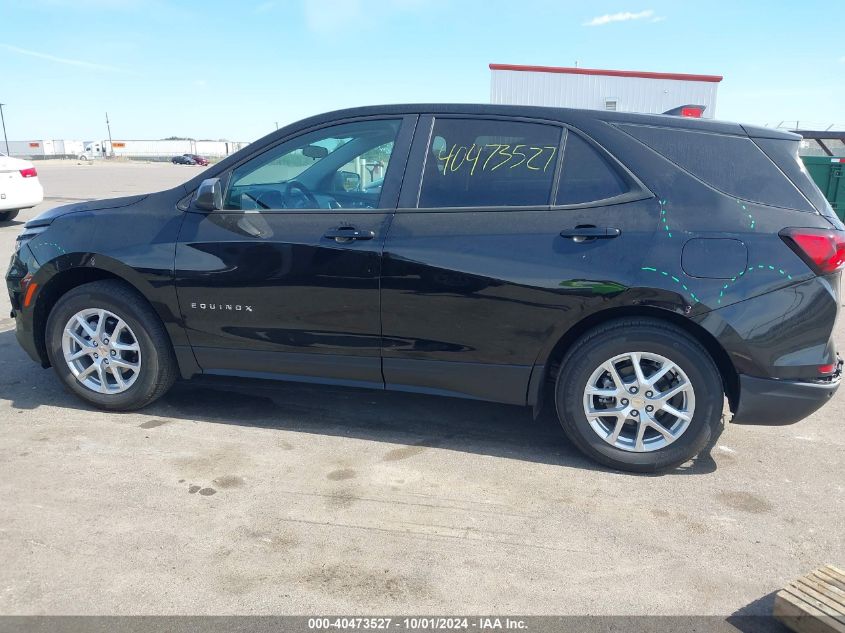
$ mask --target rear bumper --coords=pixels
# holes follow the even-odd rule
[[[840,359],[838,373],[835,379],[828,383],[801,382],[755,377],[740,374],[740,395],[738,404],[732,419],[732,423],[759,425],[785,425],[797,422],[813,413],[829,401],[837,391],[841,382],[842,362]]]
[[[3,189],[0,193],[0,211],[21,209],[33,207],[39,204],[43,201],[43,188],[37,178],[16,179],[13,186]]]

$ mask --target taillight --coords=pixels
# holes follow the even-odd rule
[[[697,118],[701,118],[703,113],[702,108],[694,106],[687,106],[680,109],[680,116],[685,117]]]
[[[37,172],[35,167],[31,167],[26,169],[20,170],[20,173],[23,178],[29,178],[37,176]]]
[[[845,232],[832,230],[807,228],[788,228],[780,231],[780,235],[796,254],[800,256],[817,274],[827,274],[845,268]]]

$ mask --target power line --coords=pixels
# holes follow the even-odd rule
[[[10,153],[7,135],[6,133],[5,122],[2,107],[7,104],[0,103],[0,121],[2,121],[2,126],[7,155],[10,155]]]

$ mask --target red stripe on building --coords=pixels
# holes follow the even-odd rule
[[[491,63],[488,67],[492,70],[504,70],[511,71],[557,73],[562,74],[591,75],[623,77],[655,79],[663,79],[685,81],[693,81],[717,83],[723,80],[723,76],[670,73],[595,69],[562,67],[537,66],[527,65],[499,64]]]

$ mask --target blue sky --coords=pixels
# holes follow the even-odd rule
[[[717,118],[776,126],[782,120],[800,120],[803,126],[845,128],[845,48],[842,43],[842,0],[694,2],[523,0],[261,0],[165,2],[161,0],[0,0],[0,95],[10,139],[63,138],[105,138],[104,112],[108,110],[115,138],[162,138],[170,135],[251,140],[302,117],[337,108],[366,104],[431,101],[488,102],[491,62],[586,67],[725,75],[719,89]]]

